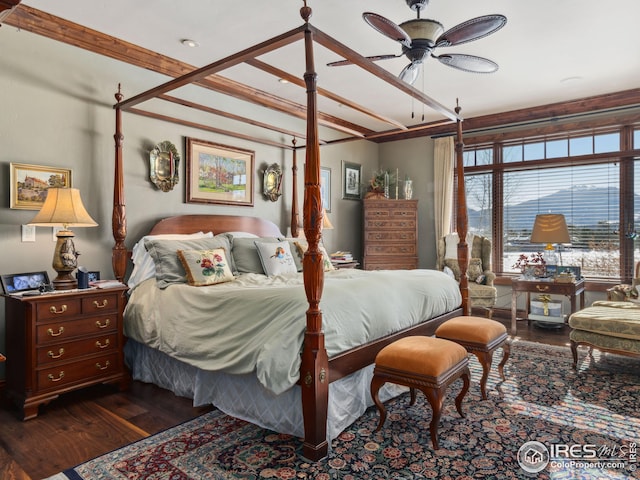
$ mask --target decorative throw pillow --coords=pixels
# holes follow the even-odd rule
[[[256,241],[267,243],[278,243],[280,239],[273,237],[262,237],[258,238],[248,237],[233,237],[231,252],[236,271],[239,273],[252,273],[265,274],[256,246]]]
[[[444,265],[452,270],[456,281],[460,281],[460,277],[461,273],[459,265],[457,259],[449,259],[445,258],[444,263]]]
[[[156,269],[156,279],[158,287],[163,289],[174,283],[186,283],[187,281],[185,270],[177,254],[177,250],[210,250],[218,248],[223,248],[228,253],[231,249],[230,243],[228,237],[224,235],[219,235],[211,238],[176,240],[169,240],[153,239],[145,241],[145,247],[153,259]],[[232,272],[233,267],[231,263]]]
[[[471,258],[468,265],[467,274],[469,281],[475,281],[479,276],[483,274],[482,264],[480,258]]]
[[[201,286],[212,285],[232,281],[234,278],[227,260],[227,255],[224,248],[220,248],[209,250],[178,250],[177,254],[186,272],[187,280],[190,286]]]
[[[297,269],[290,249],[290,245],[288,241],[282,241],[277,243],[254,241],[264,270],[267,276],[272,276],[287,273],[296,273]]]
[[[304,257],[304,255],[308,249],[308,245],[307,240],[297,239],[294,243],[301,262],[300,267],[300,272],[302,269],[302,260]],[[323,258],[323,271],[331,271],[336,269],[331,262],[330,257],[323,246],[319,245],[319,249],[322,254]]]

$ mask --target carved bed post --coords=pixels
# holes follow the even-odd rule
[[[305,235],[309,246],[303,261],[303,273],[305,290],[309,305],[300,374],[302,395],[305,437],[303,447],[303,455],[311,460],[316,461],[326,456],[328,452],[328,444],[326,440],[326,427],[328,403],[328,388],[329,378],[328,361],[322,329],[322,314],[319,305],[323,289],[324,275],[322,254],[319,249],[322,221],[322,213],[320,179],[320,159],[317,114],[317,96],[316,85],[317,75],[315,71],[313,49],[313,35],[308,27],[305,31],[305,47],[306,69],[304,76],[307,92],[307,136],[305,174],[305,186],[303,212],[303,223]],[[307,26],[312,13],[305,0],[300,12]]]
[[[123,98],[119,83],[118,91],[115,95],[117,103],[115,107],[116,115],[116,122],[114,138],[115,142],[115,148],[114,191],[112,217],[112,230],[115,243],[112,249],[112,267],[116,279],[123,282],[126,271],[128,256],[128,252],[124,243],[126,236],[126,211],[124,199],[124,177],[122,147],[124,137],[122,133],[121,110],[119,105]]]
[[[296,144],[297,142],[295,138],[292,139],[293,151],[292,180],[292,198],[291,225],[290,225],[292,237],[297,238],[298,236],[299,214],[298,209],[297,186],[297,173],[298,169],[297,164],[297,155]]]
[[[465,186],[463,154],[464,147],[462,129],[462,120],[458,117],[457,122],[456,149],[457,194],[456,229],[459,236],[459,240],[457,253],[461,273],[460,278],[460,289],[462,297],[462,301],[463,315],[470,315],[467,269],[468,265],[468,249],[466,239],[468,228],[468,223]],[[461,108],[457,101],[455,111],[459,115]]]

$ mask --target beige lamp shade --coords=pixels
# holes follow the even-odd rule
[[[29,223],[30,225],[43,226],[58,226],[62,225],[65,229],[68,227],[93,227],[98,225],[91,217],[86,210],[81,199],[79,190],[74,188],[49,188],[47,191],[47,196],[41,209],[38,213]]]
[[[565,218],[563,214],[537,214],[535,220],[530,240],[533,243],[542,243],[547,244],[547,249],[552,250],[553,248],[552,244],[557,243],[570,243],[570,237],[566,223]]]
[[[323,208],[323,223],[322,228],[323,230],[330,229],[334,229],[334,227],[331,222],[326,211],[327,210]]]
[[[56,234],[57,240],[52,265],[58,275],[52,282],[56,290],[65,290],[77,288],[77,281],[71,274],[77,267],[77,258],[79,254],[76,250],[73,241],[74,233],[67,227],[93,227],[97,225],[85,209],[81,199],[79,190],[71,188],[48,188],[47,196],[41,210],[28,224],[38,226],[63,226],[63,229]]]

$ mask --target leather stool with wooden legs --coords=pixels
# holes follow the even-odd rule
[[[497,368],[502,379],[506,380],[504,373],[504,367],[510,355],[510,340],[505,326],[499,322],[481,317],[471,316],[460,316],[446,321],[438,327],[435,333],[436,337],[452,341],[462,346],[469,352],[475,354],[483,368],[483,373],[480,383],[482,398],[487,400],[486,384],[491,368],[494,351],[499,347],[503,347],[503,357]]]
[[[457,411],[463,418],[462,401],[468,390],[470,382],[467,351],[455,342],[424,336],[410,336],[398,340],[383,348],[376,356],[374,373],[371,385],[371,394],[380,414],[380,420],[376,431],[381,429],[386,419],[386,410],[378,396],[379,389],[387,382],[393,383],[410,387],[411,395],[410,405],[415,404],[417,388],[424,393],[432,408],[432,419],[430,423],[430,435],[435,451],[439,448],[437,432],[447,387],[457,379],[461,377],[463,381],[463,386],[455,401]]]

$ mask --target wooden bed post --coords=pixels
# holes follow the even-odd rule
[[[456,152],[457,192],[457,204],[456,227],[459,237],[458,249],[457,252],[461,275],[460,276],[460,289],[462,297],[462,301],[463,315],[470,315],[467,269],[468,265],[468,248],[466,240],[468,225],[463,156],[464,147],[462,129],[462,122],[460,118],[457,119]],[[458,116],[461,110],[457,100],[455,111]]]
[[[307,321],[300,373],[302,396],[305,437],[303,447],[303,456],[315,462],[328,454],[328,444],[326,440],[328,401],[329,368],[324,336],[322,329],[322,313],[319,307],[324,281],[323,256],[319,249],[322,223],[322,212],[320,178],[320,159],[317,114],[317,94],[316,87],[317,75],[315,71],[313,49],[313,36],[308,24],[312,11],[305,1],[300,11],[302,17],[307,25],[305,32],[305,47],[306,69],[304,76],[307,92],[307,136],[305,174],[305,186],[303,212],[303,223],[305,235],[309,246],[303,260],[303,273],[305,290],[310,308],[306,311]]]
[[[116,122],[114,138],[115,142],[115,148],[114,191],[112,217],[112,231],[115,242],[112,252],[112,267],[116,279],[123,282],[126,271],[128,256],[128,252],[124,243],[126,236],[126,211],[124,199],[124,182],[123,159],[122,151],[123,139],[121,117],[122,113],[119,105],[123,98],[119,83],[118,91],[115,95],[117,103],[115,107],[116,115]]]
[[[299,214],[298,209],[297,186],[297,173],[298,169],[297,164],[297,154],[296,145],[297,141],[294,137],[292,140],[293,149],[292,168],[292,195],[291,220],[290,224],[291,234],[293,238],[297,238],[298,236]]]

